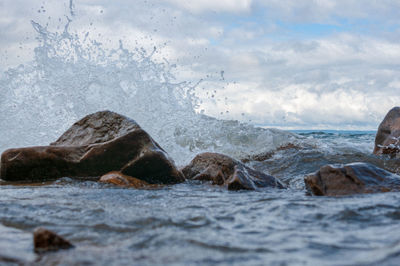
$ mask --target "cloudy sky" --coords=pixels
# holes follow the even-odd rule
[[[149,0],[142,1],[122,0],[109,1],[77,0],[72,3],[74,14],[70,29],[80,34],[87,32],[110,47],[116,46],[121,39],[130,50],[135,47],[158,48],[160,56],[177,65],[176,76],[178,80],[206,80],[199,88],[199,96],[205,99],[201,108],[206,113],[217,117],[250,121],[254,124],[284,128],[309,129],[375,129],[390,108],[400,104],[400,0],[365,1],[359,0],[310,0],[306,1],[282,0]],[[67,16],[71,17],[70,1],[48,1],[0,0],[0,72],[30,60],[37,41],[30,20],[55,28],[64,24]],[[200,87],[205,87],[204,94]]]

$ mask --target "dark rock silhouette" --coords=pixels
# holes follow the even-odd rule
[[[375,145],[373,153],[377,155],[385,154],[389,154],[393,156],[400,152],[400,107],[393,107],[387,114],[383,120],[380,124],[376,136],[375,141]]]
[[[196,156],[189,165],[182,169],[182,171],[187,179],[209,181],[216,185],[224,185],[230,190],[237,190],[244,189],[253,190],[264,187],[270,187],[283,188],[284,186],[279,180],[274,177],[257,171],[247,166],[240,162],[222,154],[214,153],[203,153]]]
[[[318,196],[332,196],[347,195],[365,193],[375,193],[393,191],[400,191],[400,176],[391,173],[385,170],[368,163],[350,163],[352,164],[340,165],[326,165],[320,168],[320,170],[313,174],[306,176],[304,180],[308,191],[312,194]]]
[[[7,181],[40,181],[68,176],[69,177],[99,177],[111,171],[119,171],[123,174],[137,178],[151,184],[171,184],[185,181],[182,173],[178,171],[173,161],[167,154],[134,120],[110,111],[102,111],[87,116],[77,122],[56,141],[47,146],[10,149],[4,152],[1,157],[1,173],[0,178]]]
[[[34,244],[34,251],[38,253],[52,251],[56,251],[62,249],[68,249],[74,247],[71,243],[55,233],[51,231],[44,228],[37,228],[34,232],[33,240]]]

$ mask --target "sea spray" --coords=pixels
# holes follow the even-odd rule
[[[274,129],[264,129],[236,121],[220,120],[198,113],[200,100],[196,93],[198,84],[185,81],[177,81],[174,76],[175,66],[167,61],[155,59],[156,47],[150,52],[140,47],[132,49],[125,48],[121,39],[117,48],[105,48],[102,43],[89,37],[89,33],[82,36],[71,31],[69,27],[74,16],[73,3],[70,1],[70,14],[62,31],[51,31],[48,27],[34,21],[31,22],[37,36],[37,43],[32,61],[5,71],[0,80],[0,122],[1,134],[0,151],[13,147],[39,145],[45,145],[53,141],[75,121],[90,113],[107,109],[123,114],[134,119],[155,138],[180,165],[187,163],[196,153],[210,151],[225,153],[238,158],[251,154],[266,152],[289,142],[296,141],[297,137],[293,134]]]

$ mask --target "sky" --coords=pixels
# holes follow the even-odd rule
[[[56,30],[65,22],[66,16],[73,17],[70,29],[80,34],[87,32],[106,45],[116,47],[120,39],[129,50],[139,46],[149,50],[156,46],[160,56],[177,65],[175,73],[177,80],[189,81],[206,80],[199,86],[198,95],[204,100],[199,109],[212,116],[227,119],[236,119],[264,126],[292,129],[336,129],[375,130],[388,110],[400,104],[400,0],[365,1],[359,0],[310,0],[306,1],[272,0],[149,0],[141,1],[123,0],[107,1],[103,0],[47,1],[0,0],[0,72],[31,60],[36,43],[35,33],[29,21],[33,20]],[[73,14],[69,12],[71,3]]]

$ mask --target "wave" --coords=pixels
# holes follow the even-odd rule
[[[70,32],[69,25],[74,22],[69,17],[62,32],[52,31],[47,27],[32,21],[33,28],[37,35],[37,45],[34,51],[34,59],[18,67],[10,68],[0,77],[0,120],[1,136],[0,151],[11,147],[45,145],[54,140],[75,121],[90,113],[106,109],[121,113],[134,119],[158,141],[171,155],[180,166],[186,163],[198,152],[211,151],[225,153],[237,158],[252,154],[270,151],[297,139],[295,134],[273,129],[263,129],[237,121],[218,120],[198,112],[200,99],[195,92],[201,80],[196,83],[175,80],[174,73],[177,67],[166,60],[156,60],[155,55],[157,48],[149,52],[140,46],[130,50],[124,47],[122,40],[116,48],[105,48],[102,43],[89,37],[89,31],[83,37],[76,33]]]

